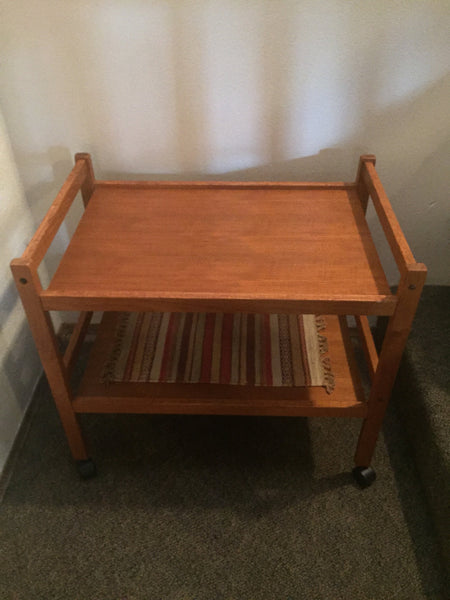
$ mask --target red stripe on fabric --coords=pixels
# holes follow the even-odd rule
[[[233,314],[224,314],[223,320],[222,337],[222,353],[221,358],[220,381],[222,383],[229,383],[231,378],[231,366],[232,342]]]
[[[144,313],[139,313],[137,317],[133,334],[132,342],[131,343],[126,366],[123,377],[127,379],[130,379],[134,365],[134,361],[138,343],[139,335],[144,317]]]
[[[205,326],[203,346],[202,362],[200,380],[201,383],[209,383],[211,378],[212,352],[214,332],[215,320],[216,317],[214,313],[207,313],[205,321]]]
[[[147,381],[150,374],[156,349],[157,342],[162,320],[162,312],[157,313],[152,313],[150,326],[148,331],[148,335],[146,340],[144,352],[146,367],[145,371],[143,371],[144,361],[143,362],[139,379],[140,380],[142,375]]]
[[[272,364],[271,347],[270,324],[270,315],[266,314],[263,317],[263,334],[264,346],[263,363],[264,367],[263,371],[264,383],[266,385],[272,385]]]
[[[250,385],[254,385],[255,381],[255,358],[254,354],[255,350],[255,314],[248,314],[247,325],[247,337],[246,360],[246,365],[247,371],[246,375],[247,383]]]
[[[170,366],[172,355],[173,345],[176,334],[176,313],[171,313],[168,326],[164,348],[159,380],[163,382],[167,380],[170,372]]]

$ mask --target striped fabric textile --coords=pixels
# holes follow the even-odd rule
[[[312,315],[200,313],[147,312],[143,313],[120,313],[117,324],[111,354],[106,360],[103,376],[104,382],[172,382],[270,386],[324,386],[330,393],[333,387],[333,379],[328,357],[323,356],[327,350],[325,336],[320,333],[325,327],[323,318]]]

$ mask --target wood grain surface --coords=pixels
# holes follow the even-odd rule
[[[391,294],[354,187],[311,189],[284,188],[264,189],[215,187],[136,187],[123,184],[119,186],[97,186],[68,248],[48,289],[41,294],[45,309],[114,310],[158,310],[168,299],[175,303],[166,310],[247,310],[252,302],[256,309],[297,312],[308,307],[315,299],[323,304],[314,312],[373,312],[377,314],[392,314],[396,300]]]

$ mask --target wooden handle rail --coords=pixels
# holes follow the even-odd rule
[[[77,161],[75,165],[56,197],[43,220],[28,245],[19,261],[33,267],[37,267],[44,257],[67,213],[70,208],[75,197],[82,187],[86,188],[86,182],[90,177],[89,162],[83,154]]]
[[[63,360],[68,373],[71,373],[85,337],[94,312],[88,312],[82,311],[76,324],[73,331],[64,355]]]
[[[359,315],[355,315],[355,319],[359,334],[369,373],[371,380],[372,380],[376,372],[378,365],[378,355],[370,328],[369,322],[366,316]]]
[[[361,172],[361,179],[371,197],[380,222],[400,272],[402,275],[408,270],[407,266],[416,262],[400,226],[381,182],[375,168],[373,155],[361,158],[362,167]]]

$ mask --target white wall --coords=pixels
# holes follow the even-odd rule
[[[376,153],[379,172],[417,258],[429,265],[428,283],[450,284],[448,237],[449,221],[448,183],[450,80],[448,72],[450,9],[448,0],[308,1],[245,0],[103,0],[68,2],[57,0],[18,0],[3,3],[0,13],[0,98],[34,224],[38,222],[70,169],[75,151],[91,151],[98,177],[289,179],[354,179],[359,153]],[[12,193],[2,208],[2,234],[9,239],[2,241],[2,262],[17,254],[32,225],[20,193]],[[22,318],[8,275],[4,274],[6,327],[14,329]]]
[[[447,0],[310,1],[240,0],[102,0],[73,2],[17,0],[4,5],[0,21],[0,98],[31,210],[38,221],[70,168],[74,151],[91,151],[98,176],[197,177],[320,179],[354,178],[358,154],[370,151],[378,156],[378,169],[418,260],[426,262],[430,270],[428,283],[450,283],[450,271],[443,260],[448,229],[448,168],[442,168],[449,148],[450,77],[448,73],[450,4]]]
[[[41,372],[40,363],[31,338],[9,269],[9,259],[22,253],[27,240],[31,237],[34,224],[23,191],[14,162],[3,119],[0,112],[0,290],[0,473],[1,473],[26,408],[30,400],[33,389]]]

